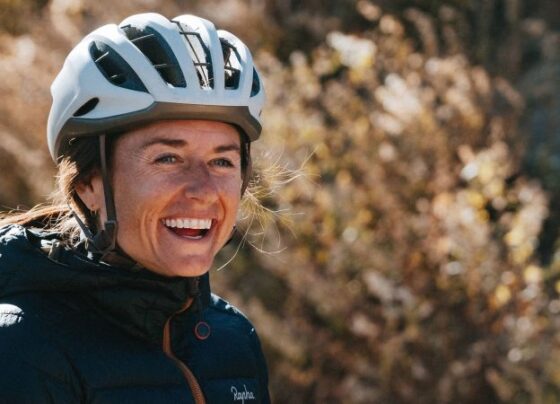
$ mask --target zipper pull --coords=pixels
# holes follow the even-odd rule
[[[196,325],[194,329],[194,333],[197,339],[203,341],[201,340],[206,340],[210,335],[211,334],[211,330],[210,326],[207,322],[203,321],[199,321]]]
[[[196,338],[201,341],[205,340],[210,336],[211,332],[211,327],[204,319],[203,313],[202,304],[199,291],[198,290],[195,299],[195,305],[196,303],[195,309],[199,316],[199,320],[196,324],[193,330]]]

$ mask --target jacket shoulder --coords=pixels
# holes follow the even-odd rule
[[[248,327],[253,328],[252,324],[244,313],[235,306],[230,303],[226,300],[219,296],[215,294],[211,294],[209,308],[222,314],[226,316],[230,316],[232,319],[236,319],[240,324],[244,324]]]
[[[35,314],[32,308],[35,299],[9,299],[3,298],[0,302],[0,366],[2,373],[0,380],[0,388],[2,398],[6,402],[37,403],[47,402],[54,397],[59,401],[64,402],[79,401],[77,394],[78,388],[71,365],[63,350],[54,342],[40,317]]]

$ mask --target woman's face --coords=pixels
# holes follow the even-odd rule
[[[236,220],[242,182],[241,171],[240,138],[235,128],[228,124],[212,121],[178,120],[158,122],[132,131],[119,138],[115,143],[113,151],[112,178],[118,225],[117,243],[131,258],[152,271],[169,276],[199,276],[209,269],[217,252],[221,249],[230,236]],[[93,178],[90,188],[95,194],[97,206],[102,207],[100,216],[105,217],[102,186],[100,178]]]

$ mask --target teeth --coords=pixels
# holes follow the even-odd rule
[[[165,219],[164,224],[168,227],[186,228],[197,229],[210,229],[212,221],[211,219],[195,219],[186,218],[182,219]]]

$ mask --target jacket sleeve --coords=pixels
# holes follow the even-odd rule
[[[260,341],[255,329],[253,327],[252,334],[252,345],[254,353],[257,361],[258,371],[259,388],[261,395],[261,404],[270,404],[270,397],[268,387],[268,371],[267,367],[266,360],[263,353]]]

